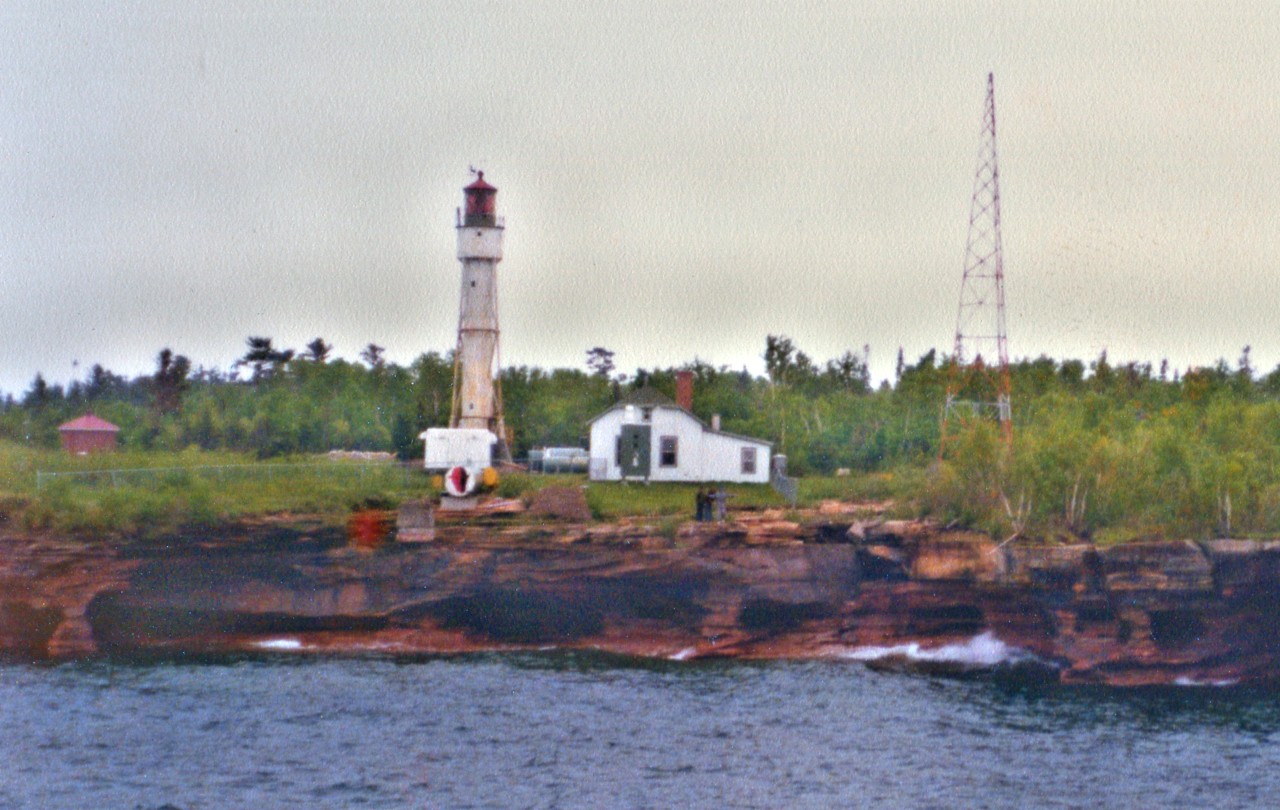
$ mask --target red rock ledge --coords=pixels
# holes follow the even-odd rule
[[[1033,662],[1040,678],[1115,685],[1271,683],[1280,675],[1280,543],[1233,540],[1140,542],[1102,549],[1086,543],[998,545],[983,535],[900,521],[861,525],[843,515],[820,515],[804,526],[765,512],[725,524],[552,524],[518,527],[464,525],[439,527],[433,543],[390,543],[373,552],[351,549],[340,529],[302,522],[241,526],[159,542],[86,543],[45,536],[0,536],[0,655],[21,660],[253,651],[436,653],[547,648],[588,648],[633,655],[678,658],[859,658],[888,664],[921,661],[956,667]]]

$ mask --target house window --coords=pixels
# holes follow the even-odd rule
[[[677,466],[677,437],[673,436],[662,436],[660,439],[660,467],[673,467]]]
[[[620,434],[619,436],[615,437],[615,446],[614,465],[620,467],[622,463],[622,438]]]
[[[741,473],[745,475],[751,475],[756,473],[757,451],[756,447],[741,447]]]
[[[647,423],[652,421],[652,417],[653,407],[643,407],[641,410],[642,421]]]

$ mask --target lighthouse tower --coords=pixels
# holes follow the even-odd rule
[[[457,254],[462,266],[459,322],[455,359],[450,427],[430,427],[419,436],[425,443],[425,469],[440,473],[444,492],[441,509],[467,509],[474,503],[473,493],[495,486],[499,478],[494,462],[511,461],[503,417],[500,383],[497,375],[499,360],[499,336],[496,267],[502,256],[503,222],[495,215],[496,188],[484,181],[483,172],[475,172],[478,178],[464,189],[465,207],[457,212]]]
[[[496,268],[502,257],[504,224],[496,215],[496,188],[485,181],[483,172],[477,172],[477,179],[464,189],[465,207],[458,212],[457,229],[457,256],[462,265],[460,307],[450,428],[488,430],[498,437],[498,456],[509,458],[502,408],[500,385],[497,380],[499,353],[499,331]]]

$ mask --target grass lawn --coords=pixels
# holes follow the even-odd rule
[[[190,449],[182,452],[125,451],[82,456],[0,442],[0,525],[88,534],[161,534],[191,527],[208,527],[239,518],[275,514],[310,514],[342,520],[355,505],[376,501],[390,505],[431,494],[430,478],[414,465],[336,461],[318,455],[261,461],[248,454]],[[698,484],[589,482],[584,475],[536,475],[515,473],[502,476],[497,495],[525,499],[544,486],[582,487],[594,518],[605,520],[631,516],[692,518]],[[910,472],[800,478],[799,507],[813,506],[825,499],[862,501],[892,498],[914,480]],[[726,484],[730,509],[788,507],[784,499],[767,485]]]
[[[690,483],[590,482],[585,475],[558,475],[506,474],[499,486],[500,496],[525,498],[546,487],[582,487],[593,517],[605,520],[630,516],[687,516],[692,519],[695,509],[695,495],[698,488],[709,486]],[[727,484],[723,488],[731,495],[728,508],[786,506],[785,500],[767,485]]]
[[[118,452],[79,456],[0,443],[0,517],[13,526],[83,533],[164,533],[186,527],[205,527],[242,517],[287,513],[317,514],[342,519],[354,505],[372,501],[392,504],[426,494],[430,482],[424,473],[395,464],[336,461],[320,456],[259,461],[247,454],[190,450],[177,453]]]
[[[550,486],[583,488],[588,505],[596,519],[610,519],[628,516],[694,516],[696,490],[709,485],[690,483],[591,482],[583,475],[549,475],[507,474],[498,488],[503,497],[527,497],[539,489]],[[893,498],[901,484],[899,478],[890,472],[843,477],[800,477],[798,507],[812,507],[824,500],[875,501]],[[724,484],[724,490],[731,495],[728,504],[730,510],[744,508],[784,508],[790,505],[768,485],[752,484]]]

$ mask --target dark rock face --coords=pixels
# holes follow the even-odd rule
[[[63,612],[56,607],[40,607],[24,601],[10,599],[0,603],[0,653],[5,657],[30,660],[45,657],[55,632],[63,622]]]
[[[1271,682],[1280,674],[1280,544],[1234,541],[1137,543],[1101,550],[1090,545],[998,546],[984,535],[936,531],[916,524],[883,525],[854,536],[828,526],[815,528],[813,542],[798,542],[791,528],[782,542],[750,534],[724,545],[714,538],[697,548],[675,548],[648,537],[629,545],[574,542],[537,546],[519,541],[403,544],[361,554],[319,535],[266,544],[177,543],[160,550],[92,554],[36,543],[9,552],[0,568],[0,651],[11,657],[40,659],[106,653],[121,655],[273,648],[344,651],[438,652],[567,646],[667,657],[867,657],[868,651],[912,649],[928,660],[983,639],[999,653],[1035,656],[1045,675],[1065,682],[1131,685],[1183,682]]]

